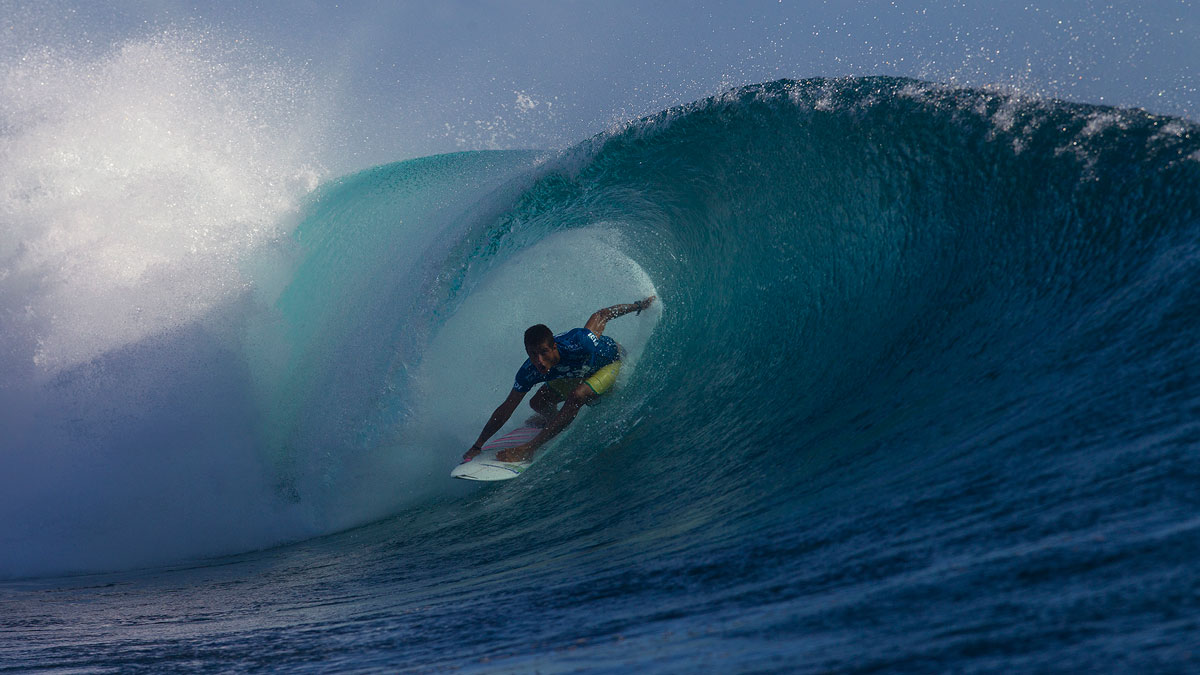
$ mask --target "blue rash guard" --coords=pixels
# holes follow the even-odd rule
[[[576,328],[554,337],[561,360],[545,374],[538,371],[528,358],[517,372],[513,389],[522,392],[529,392],[536,384],[563,378],[583,378],[620,359],[620,349],[615,340],[606,336],[598,336],[586,328]]]

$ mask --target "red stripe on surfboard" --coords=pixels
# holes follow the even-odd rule
[[[522,427],[512,431],[500,438],[486,444],[482,449],[486,450],[494,448],[504,448],[511,447],[525,443],[531,440],[539,434],[541,429],[529,427]]]

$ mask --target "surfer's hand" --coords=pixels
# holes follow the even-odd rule
[[[637,313],[640,314],[640,312],[648,308],[657,297],[652,295],[645,299],[634,303]]]
[[[481,451],[480,445],[474,445],[462,456],[462,462],[465,463],[471,461],[475,457],[479,455]]]

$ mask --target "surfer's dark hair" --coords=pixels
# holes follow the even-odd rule
[[[543,324],[538,324],[528,328],[524,334],[524,344],[527,350],[534,348],[553,341],[554,337],[553,333],[550,328]]]

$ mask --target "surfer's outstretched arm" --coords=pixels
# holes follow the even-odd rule
[[[649,307],[657,296],[651,296],[645,299],[628,304],[621,304],[602,309],[594,313],[588,320],[584,327],[597,335],[602,334],[608,321],[632,312],[639,312]]]
[[[464,461],[468,461],[479,454],[483,444],[495,434],[506,423],[522,401],[526,393],[513,389],[508,396],[495,410],[483,429],[476,442],[464,455]]]

